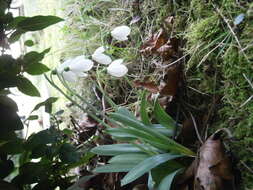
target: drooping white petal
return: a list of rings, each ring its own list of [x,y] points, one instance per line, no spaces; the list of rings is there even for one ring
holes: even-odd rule
[[[116,60],[111,63],[107,68],[107,72],[111,75],[115,77],[122,77],[127,74],[128,70],[128,69],[123,63],[122,65],[123,60],[119,59],[121,60]]]
[[[75,72],[75,74],[79,77],[83,77],[84,78],[88,77],[88,74],[83,72]]]
[[[109,56],[102,53],[95,53],[92,55],[92,59],[97,62],[101,64],[108,65],[112,62],[112,60]]]
[[[118,64],[122,64],[123,63],[123,59],[116,59],[118,60],[114,60],[111,64],[115,64],[113,65]]]
[[[63,79],[69,82],[73,82],[74,83],[78,81],[78,77],[75,73],[71,71],[66,71],[68,72],[64,71],[63,71],[61,75],[62,75]]]
[[[74,72],[78,72],[80,71],[85,72],[91,70],[94,64],[93,61],[90,60],[85,58],[84,56],[79,56],[75,58],[74,58],[70,64],[69,66],[70,70]]]
[[[116,39],[116,40],[123,41],[128,40],[128,35],[130,34],[131,30],[128,26],[122,25],[124,26],[119,26],[113,29],[111,32],[112,37]]]
[[[98,48],[94,51],[94,54],[100,54],[104,52],[105,50],[106,49],[102,46]]]

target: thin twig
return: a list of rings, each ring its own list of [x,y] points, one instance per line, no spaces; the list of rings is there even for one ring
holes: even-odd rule
[[[253,169],[250,168],[245,162],[241,161],[239,162],[247,169],[248,169],[249,172],[253,173]]]
[[[203,143],[203,141],[199,133],[195,119],[191,113],[190,111],[190,115],[194,125],[195,131],[197,135],[198,139],[201,143],[202,145]]]

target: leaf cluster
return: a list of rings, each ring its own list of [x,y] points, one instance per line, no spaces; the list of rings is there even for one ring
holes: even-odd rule
[[[50,51],[50,47],[42,52],[30,51],[16,59],[7,53],[11,43],[17,41],[24,33],[41,30],[49,26],[64,20],[54,16],[43,16],[25,17],[23,16],[15,17],[9,12],[11,0],[0,0],[0,46],[1,50],[0,59],[0,119],[1,123],[0,130],[0,188],[8,189],[24,189],[27,187],[31,188],[31,184],[36,184],[32,189],[37,190],[41,189],[45,190],[49,190],[57,188],[65,189],[71,185],[72,176],[66,176],[71,168],[75,167],[77,163],[80,164],[87,162],[87,155],[83,155],[78,151],[74,145],[70,143],[64,132],[57,128],[56,124],[47,129],[31,135],[26,139],[19,135],[24,127],[24,123],[38,119],[38,115],[32,115],[33,111],[37,110],[44,105],[47,113],[51,113],[52,109],[52,104],[57,101],[57,98],[52,97],[43,102],[39,103],[32,111],[30,116],[23,122],[17,114],[18,108],[15,102],[7,96],[10,94],[9,88],[15,87],[23,93],[29,96],[40,96],[39,91],[24,74],[35,75],[39,75],[51,70],[41,62],[45,56]],[[33,41],[28,41],[24,44],[28,46],[33,46]]]

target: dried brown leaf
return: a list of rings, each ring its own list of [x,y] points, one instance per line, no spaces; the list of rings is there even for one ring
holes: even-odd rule
[[[135,87],[141,87],[152,93],[158,93],[159,91],[159,87],[154,83],[156,82],[150,81],[143,81],[143,82],[138,80],[133,82]]]
[[[195,189],[198,190],[213,190],[230,189],[234,189],[233,179],[234,177],[233,175],[230,161],[225,152],[225,149],[223,144],[218,134],[216,132],[215,134],[208,138],[206,142],[201,146],[199,154],[199,161],[197,170],[195,176],[194,185],[195,183]],[[226,180],[230,180],[230,183],[227,183]]]
[[[170,67],[167,72],[167,77],[166,84],[163,89],[162,89],[160,93],[163,95],[168,96],[175,96],[177,92],[179,86],[182,79],[182,70],[180,65],[174,65]]]
[[[166,43],[168,39],[166,33],[165,35],[165,31],[162,29],[160,29],[157,33],[153,34],[142,46],[140,52],[144,54],[148,54],[149,55],[153,53],[156,53],[157,50]]]

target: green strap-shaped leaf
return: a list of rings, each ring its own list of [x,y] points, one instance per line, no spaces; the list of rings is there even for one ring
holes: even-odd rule
[[[131,153],[141,153],[142,151],[138,148],[137,147],[130,144],[114,144],[112,145],[106,145],[98,146],[92,149],[91,148],[91,152],[96,153],[94,154],[105,155],[112,156],[117,155]]]
[[[108,161],[108,163],[113,164],[120,164],[135,163],[136,165],[142,161],[149,157],[149,155],[142,153],[136,153],[134,154],[123,154],[115,156]]]
[[[170,160],[181,157],[181,155],[175,155],[167,153],[165,154],[161,154],[150,157],[140,163],[130,170],[125,177],[121,180],[121,184],[122,186],[132,182],[142,176],[146,173],[150,171],[150,170],[167,161]]]
[[[170,174],[165,177],[161,182],[158,188],[158,190],[170,190],[174,177],[183,169],[179,169]]]
[[[128,172],[137,165],[134,163],[128,163],[122,164],[116,163],[114,164],[108,164],[104,166],[97,167],[97,168],[93,170],[93,172],[98,173],[104,173],[119,172]]]
[[[154,110],[154,114],[156,119],[160,124],[169,129],[175,129],[175,122],[165,111],[161,106],[159,102],[157,100],[155,103]]]
[[[147,133],[153,136],[154,137],[159,139],[159,143],[161,144],[165,144],[168,146],[168,150],[174,151],[174,152],[192,156],[196,155],[189,149],[185,147],[171,139],[162,134],[155,129],[149,126],[147,126],[141,122],[136,119],[131,117],[127,117],[127,116],[117,112],[115,113],[113,113],[110,115],[112,119],[121,123],[126,126],[128,126],[137,129],[141,131],[142,130]]]

